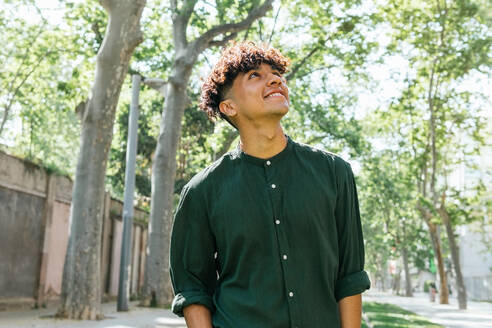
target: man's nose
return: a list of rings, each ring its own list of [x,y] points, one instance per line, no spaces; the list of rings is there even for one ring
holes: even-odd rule
[[[269,76],[268,85],[279,85],[283,82],[282,81],[281,77],[276,74],[270,73]]]

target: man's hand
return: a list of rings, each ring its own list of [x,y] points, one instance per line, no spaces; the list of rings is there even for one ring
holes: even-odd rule
[[[361,328],[362,304],[362,299],[361,294],[351,296],[341,299],[338,303],[341,322],[341,328]]]
[[[183,312],[187,326],[189,328],[213,328],[212,323],[210,310],[205,306],[197,304],[192,304],[183,308]]]

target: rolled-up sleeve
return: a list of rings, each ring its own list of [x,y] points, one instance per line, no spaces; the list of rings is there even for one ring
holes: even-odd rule
[[[358,200],[354,176],[351,168],[348,163],[344,162],[337,165],[338,190],[336,210],[335,211],[337,226],[339,253],[339,264],[337,280],[335,288],[335,297],[337,302],[346,297],[359,294],[370,288],[370,280],[364,268],[364,247],[361,223]]]
[[[206,204],[199,191],[187,184],[182,191],[177,209],[175,214],[171,237],[170,254],[170,274],[175,296],[172,303],[172,311],[179,316],[183,317],[183,308],[191,304],[200,304],[209,308],[212,313],[215,311],[212,298],[217,282],[216,268],[214,256],[215,250],[215,240],[211,231],[207,217]]]

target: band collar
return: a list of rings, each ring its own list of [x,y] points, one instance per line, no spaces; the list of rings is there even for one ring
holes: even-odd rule
[[[288,155],[292,151],[293,145],[293,141],[288,135],[284,134],[287,139],[287,144],[282,151],[273,156],[269,158],[261,158],[255,157],[245,153],[240,147],[239,141],[235,150],[237,158],[243,159],[253,164],[260,166],[264,166],[271,165],[277,163]]]

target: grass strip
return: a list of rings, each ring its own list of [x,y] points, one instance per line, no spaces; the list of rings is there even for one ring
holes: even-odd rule
[[[368,319],[373,328],[411,328],[415,327],[436,328],[443,328],[443,326],[433,323],[414,313],[394,305],[386,303],[372,302],[363,302],[363,311]],[[370,328],[363,319],[362,324],[362,328]]]

